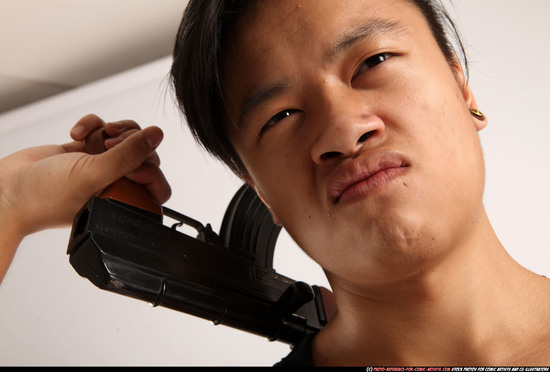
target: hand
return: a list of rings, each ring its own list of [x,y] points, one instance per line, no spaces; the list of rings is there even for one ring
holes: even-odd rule
[[[25,235],[47,228],[70,224],[76,213],[90,197],[96,194],[115,181],[125,176],[135,182],[144,184],[153,198],[161,205],[170,197],[170,188],[158,166],[159,162],[155,150],[163,139],[162,131],[156,126],[140,130],[136,123],[128,122],[106,124],[95,115],[88,115],[79,121],[73,130],[72,136],[76,141],[62,145],[49,145],[30,148],[12,154],[0,160],[0,224],[3,228],[0,232],[0,281],[9,265],[19,243]],[[103,126],[108,136],[104,141],[107,151],[97,154],[90,154],[84,151],[97,144],[97,139],[88,136],[93,132]]]
[[[109,123],[104,123],[101,119],[94,115],[88,115],[80,120],[71,131],[72,138],[76,141],[83,141],[84,145],[84,151],[91,154],[98,154],[103,152],[116,146],[141,129],[139,125],[133,121],[127,120]],[[161,205],[168,200],[171,194],[171,190],[160,169],[160,159],[154,151],[143,163],[137,170],[126,175],[126,178],[138,184],[142,184],[146,189],[153,200],[159,205]]]

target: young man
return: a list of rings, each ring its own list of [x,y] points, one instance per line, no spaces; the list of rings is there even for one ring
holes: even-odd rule
[[[435,1],[351,0],[341,4],[332,0],[224,1],[192,1],[180,33],[208,46],[197,29],[221,26],[217,48],[189,48],[189,40],[179,40],[173,72],[178,87],[187,86],[195,94],[179,89],[190,124],[206,146],[255,187],[272,210],[275,220],[284,225],[301,247],[325,269],[337,301],[339,313],[299,354],[288,361],[321,365],[473,364],[490,365],[549,364],[549,281],[522,268],[509,257],[491,228],[482,203],[484,168],[477,132],[488,123],[476,110],[476,103],[453,54],[449,52],[432,18]],[[30,149],[1,160],[0,217],[4,272],[22,235],[69,219],[91,195],[126,173],[133,180],[158,185],[150,189],[161,204],[170,193],[151,155],[162,137],[157,128],[136,131],[118,146],[102,155],[86,155],[81,142],[94,128],[105,125],[96,116],[84,119],[84,130],[73,135],[78,144]],[[46,202],[66,207],[55,212],[61,217],[44,226],[34,219],[13,218],[13,203],[24,196],[38,195],[23,206],[30,217]],[[74,193],[58,193],[35,180],[51,180],[47,185],[55,186],[63,176],[66,184],[74,184]],[[215,61],[217,72],[202,60],[203,52],[224,51]],[[129,128],[108,124],[115,138]],[[207,116],[218,119],[221,126],[208,129]],[[198,69],[195,77],[185,72],[182,63]],[[217,15],[217,22],[205,22],[204,14]],[[190,100],[202,98],[204,105],[189,105]]]
[[[336,317],[307,345],[289,358],[289,363],[311,363],[317,365],[550,364],[550,282],[526,270],[510,258],[493,231],[483,206],[484,164],[477,132],[487,126],[487,119],[480,112],[455,55],[441,39],[442,24],[434,1],[351,0],[341,4],[332,0],[276,1],[191,2],[179,32],[172,73],[176,91],[192,130],[207,149],[227,163],[241,177],[252,184],[273,213],[274,220],[283,225],[303,250],[324,268],[339,307]]]

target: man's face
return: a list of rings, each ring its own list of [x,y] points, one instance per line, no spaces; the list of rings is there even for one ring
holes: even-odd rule
[[[262,2],[240,21],[226,50],[228,55],[224,72],[230,137],[250,174],[251,181],[279,221],[302,248],[324,268],[332,285],[339,280],[357,284],[386,282],[406,277],[428,268],[466,237],[482,207],[484,169],[477,132],[483,124],[473,119],[467,110],[473,99],[468,88],[457,82],[455,74],[436,43],[423,16],[415,6],[403,0],[279,0]]]

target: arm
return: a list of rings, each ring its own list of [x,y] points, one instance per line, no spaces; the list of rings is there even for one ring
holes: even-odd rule
[[[2,210],[0,210],[0,226],[2,226],[2,230],[0,232],[0,284],[10,265],[16,250],[24,236],[17,224],[13,219],[9,218],[8,213],[6,213]]]
[[[155,201],[161,205],[170,197],[170,189],[158,166],[158,158],[154,152],[162,139],[162,131],[156,127],[150,127],[142,130],[133,122],[114,123],[106,124],[95,115],[88,115],[78,122],[72,132],[73,142],[62,145],[49,145],[30,148],[12,154],[0,160],[0,247],[0,281],[2,280],[22,239],[29,234],[52,227],[69,225],[77,212],[91,196],[96,194],[118,179],[125,176],[136,182],[144,184]],[[111,139],[107,139],[105,145],[110,150],[99,154],[90,154],[89,147],[94,140],[88,137],[90,133],[103,126]]]

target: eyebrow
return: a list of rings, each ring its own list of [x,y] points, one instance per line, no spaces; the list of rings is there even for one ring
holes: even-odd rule
[[[344,33],[328,50],[323,57],[327,63],[333,62],[338,56],[358,43],[364,40],[370,39],[385,33],[395,34],[403,32],[405,29],[396,22],[383,19],[375,18],[355,28],[350,32]],[[287,82],[281,82],[254,91],[245,98],[238,108],[239,117],[237,123],[238,130],[245,127],[248,116],[261,105],[270,100],[282,95],[291,88]]]
[[[351,31],[344,34],[335,42],[325,55],[325,59],[327,62],[331,62],[335,60],[337,56],[348,50],[356,44],[362,41],[370,39],[383,34],[399,34],[404,32],[406,30],[397,22],[379,18],[375,18],[370,20],[366,23],[355,28]]]
[[[281,95],[289,89],[289,85],[285,83],[277,83],[272,85],[255,91],[251,94],[239,105],[239,117],[237,125],[239,129],[242,129],[245,125],[247,117],[259,106],[260,106],[265,102],[276,97]]]

